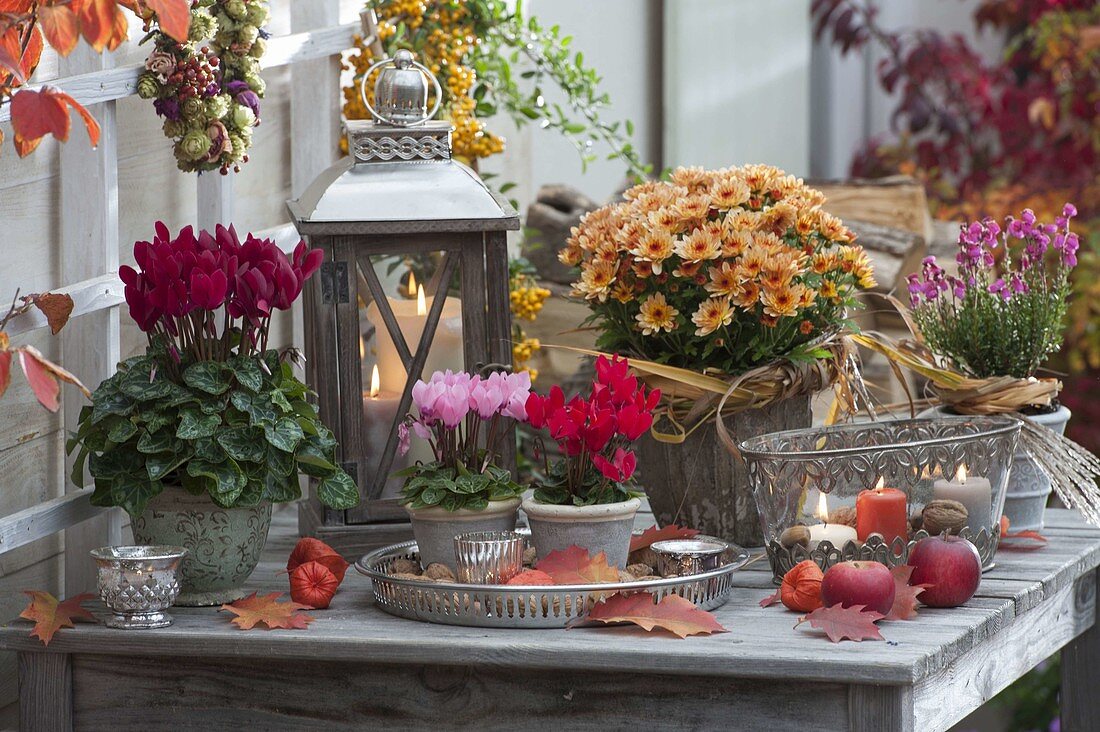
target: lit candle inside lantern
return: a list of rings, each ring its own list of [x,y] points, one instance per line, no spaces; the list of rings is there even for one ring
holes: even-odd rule
[[[377,363],[372,370],[369,391],[363,393],[363,432],[368,471],[367,481],[373,480],[373,472],[377,470],[397,415],[401,394],[396,392],[382,391],[379,369]],[[403,481],[399,478],[388,478],[382,492],[381,498],[394,498],[399,496]],[[409,464],[411,452],[404,457],[395,452],[391,472],[402,469]]]
[[[848,541],[857,542],[857,531],[851,527],[843,524],[828,524],[829,513],[825,492],[819,492],[818,505],[814,515],[824,523],[809,526],[810,540],[809,548],[813,550],[820,542],[828,540],[836,549],[842,549]]]
[[[975,533],[982,529],[991,530],[993,525],[992,512],[992,493],[990,480],[979,476],[968,476],[967,467],[964,463],[959,467],[954,481],[940,478],[933,483],[933,498],[938,499],[948,499],[957,501],[967,508],[967,526]]]
[[[903,541],[907,541],[909,527],[906,494],[901,490],[884,487],[884,479],[880,477],[874,489],[861,491],[857,497],[856,507],[857,513],[857,532],[860,541],[865,541],[873,533],[879,533],[889,545],[899,536]]]
[[[426,379],[435,371],[451,370],[457,372],[463,370],[463,351],[461,305],[457,298],[446,297],[432,344],[422,372],[422,377]],[[416,299],[401,299],[387,298],[408,348],[414,357],[422,334],[427,323],[427,315],[432,306],[435,296],[426,296],[422,285],[417,284],[411,272],[407,292]],[[402,392],[407,380],[407,373],[375,301],[367,307],[367,316],[376,328],[376,355],[382,383],[389,389]]]

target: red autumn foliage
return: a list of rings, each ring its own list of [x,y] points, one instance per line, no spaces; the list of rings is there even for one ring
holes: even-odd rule
[[[607,624],[630,623],[637,625],[648,631],[659,628],[683,638],[693,635],[727,632],[717,621],[713,615],[696,607],[693,603],[677,595],[668,595],[656,603],[652,594],[645,592],[617,593],[595,605],[585,618],[575,624],[580,625],[593,621]],[[569,627],[576,627],[572,622]]]
[[[760,608],[767,608],[776,603],[781,601],[782,589],[777,589],[773,594],[766,597],[759,602]]]
[[[1027,530],[1013,533],[1009,532],[1010,524],[1008,517],[1002,515],[1000,523],[1000,539],[999,548],[1008,551],[1033,551],[1044,548],[1049,540],[1044,536],[1035,531]]]
[[[916,617],[918,603],[917,596],[931,585],[926,584],[910,585],[909,581],[914,567],[907,565],[898,565],[890,569],[895,581],[895,597],[893,605],[884,619],[889,620],[910,620]]]
[[[506,582],[505,585],[518,586],[546,586],[556,584],[550,575],[543,571],[535,569],[529,569],[523,571]]]
[[[573,545],[564,550],[553,551],[535,565],[535,569],[540,570],[550,576],[555,584],[566,585],[619,582],[618,570],[607,562],[605,553],[601,552],[592,557],[586,549]]]
[[[47,646],[57,631],[64,627],[72,628],[74,620],[86,620],[95,622],[95,618],[89,611],[82,607],[83,603],[95,598],[91,593],[84,593],[59,602],[57,598],[48,592],[33,590],[25,590],[24,593],[32,598],[30,604],[22,612],[19,617],[34,621],[35,625],[31,632],[31,637],[38,637]]]
[[[306,605],[293,601],[279,601],[283,593],[273,592],[260,597],[254,592],[249,596],[230,604],[221,605],[220,609],[229,611],[237,616],[230,621],[243,630],[249,630],[261,623],[269,629],[305,629],[314,618],[298,611],[310,608]]]
[[[87,397],[92,396],[85,386],[71,373],[50,361],[37,349],[29,345],[13,347],[4,329],[13,317],[24,314],[34,307],[42,311],[55,335],[64,326],[73,308],[73,303],[69,295],[58,295],[46,293],[29,295],[21,298],[17,295],[8,312],[0,321],[0,397],[6,392],[11,380],[11,368],[14,357],[18,357],[20,365],[34,394],[42,406],[55,412],[59,409],[60,381],[75,384]]]
[[[794,627],[808,622],[812,628],[824,631],[829,640],[835,643],[845,640],[861,641],[866,639],[875,640],[884,640],[875,622],[886,617],[877,611],[865,610],[863,605],[856,605],[846,608],[839,604],[828,607],[821,607],[800,618]]]
[[[301,603],[313,609],[324,609],[328,607],[339,586],[340,581],[328,567],[318,561],[308,561],[294,568],[290,573],[290,598],[295,602]]]
[[[698,530],[679,526],[674,523],[660,528],[655,525],[644,530],[641,534],[632,536],[629,549],[631,553],[648,547],[658,541],[692,538],[700,533]]]

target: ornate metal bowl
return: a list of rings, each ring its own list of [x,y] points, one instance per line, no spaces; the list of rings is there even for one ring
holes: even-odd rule
[[[809,558],[823,568],[852,559],[874,560],[889,565],[905,564],[912,544],[933,532],[944,533],[933,520],[942,517],[942,503],[923,511],[931,501],[948,499],[966,502],[965,525],[954,524],[949,530],[973,541],[987,570],[991,567],[999,539],[999,522],[1004,503],[1005,488],[1022,423],[1008,416],[977,416],[873,422],[778,432],[746,440],[740,446],[761,520],[768,555],[777,584],[792,565]],[[905,525],[898,530],[883,529],[880,498],[901,499],[891,488],[904,494]]]
[[[180,591],[178,569],[188,549],[172,546],[120,546],[95,549],[90,552],[97,565],[98,588],[101,598],[113,614],[103,622],[108,627],[124,629],[151,629],[171,625],[173,619],[164,611],[173,604]]]

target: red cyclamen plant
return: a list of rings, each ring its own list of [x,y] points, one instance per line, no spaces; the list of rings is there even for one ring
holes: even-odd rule
[[[242,243],[233,227],[217,226],[214,235],[202,230],[197,236],[189,225],[174,240],[163,222],[157,222],[153,242],[136,242],[134,251],[139,270],[125,265],[119,269],[131,315],[152,342],[162,341],[174,362],[211,360],[224,361],[235,355],[245,356],[266,351],[272,314],[276,310],[288,310],[300,294],[304,281],[318,269],[324,256],[320,250],[309,250],[305,242],[300,242],[289,259],[271,239],[260,239],[249,234]]]
[[[601,355],[596,362],[596,378],[587,399],[579,395],[566,402],[562,389],[556,384],[545,397],[532,392],[526,404],[528,421],[537,429],[546,429],[559,446],[563,458],[546,469],[547,481],[534,492],[537,501],[550,504],[589,505],[621,502],[631,497],[630,486],[638,460],[628,446],[652,427],[654,410],[660,400],[660,390],[648,390],[630,373],[628,360],[615,355],[611,360]]]

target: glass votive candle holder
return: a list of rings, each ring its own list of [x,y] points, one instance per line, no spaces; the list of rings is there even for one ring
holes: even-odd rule
[[[720,568],[723,555],[730,547],[728,543],[715,537],[701,535],[692,538],[661,540],[653,543],[650,547],[657,557],[657,573],[663,577],[694,575]]]
[[[525,537],[514,531],[483,531],[459,534],[454,539],[457,575],[458,582],[470,584],[503,584],[520,573],[524,567],[522,562],[525,545]]]
[[[123,629],[150,629],[170,626],[174,619],[164,611],[173,604],[180,591],[178,572],[182,560],[187,552],[186,548],[174,546],[140,546],[101,547],[90,552],[97,565],[97,581],[100,597],[113,614],[103,622],[107,627]]]

